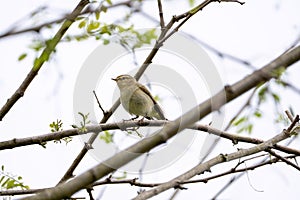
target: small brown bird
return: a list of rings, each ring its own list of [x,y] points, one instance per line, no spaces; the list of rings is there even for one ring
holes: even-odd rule
[[[112,80],[116,81],[119,89],[120,91],[120,97],[121,103],[125,110],[131,114],[137,115],[134,119],[138,118],[138,116],[142,116],[148,119],[151,119],[155,118],[161,120],[166,120],[162,110],[151,94],[146,87],[141,84],[137,82],[135,78],[129,75],[121,75],[115,78],[112,78]]]

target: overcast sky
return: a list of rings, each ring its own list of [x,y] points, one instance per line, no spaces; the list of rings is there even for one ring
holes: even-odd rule
[[[247,1],[243,6],[235,3],[215,3],[209,6],[186,23],[181,30],[222,51],[249,61],[258,68],[272,60],[292,44],[300,35],[300,26],[299,15],[300,1],[296,0],[261,0]],[[77,76],[85,61],[88,57],[100,44],[94,40],[89,41],[58,44],[57,53],[50,63],[45,64],[26,92],[24,97],[20,99],[0,123],[1,141],[44,134],[50,131],[49,124],[56,119],[61,119],[64,124],[64,129],[70,129],[70,125],[74,123],[73,94]],[[50,187],[56,184],[63,175],[83,146],[81,139],[75,138],[69,145],[48,143],[46,149],[36,145],[7,150],[0,152],[1,165],[4,165],[7,171],[22,176],[25,183],[32,188]],[[300,196],[299,183],[300,176],[299,171],[284,164],[277,164],[252,171],[235,183],[221,195],[220,199],[295,199]],[[0,67],[0,105],[1,107],[17,88],[30,70],[36,54],[27,48],[37,35],[30,33],[0,39],[0,50],[1,54]],[[0,34],[39,6],[48,6],[49,10],[46,14],[39,16],[34,20],[46,21],[73,9],[78,1],[37,1],[18,1],[5,1],[1,7],[1,13]],[[166,181],[196,164],[200,151],[199,146],[206,136],[201,136],[196,138],[193,144],[185,155],[178,161],[164,169],[144,176],[142,181],[149,182],[157,182]],[[224,84],[230,84],[240,79],[253,70],[227,59],[220,59],[214,52],[204,48],[215,64]],[[264,116],[263,120],[255,121],[257,124],[251,136],[266,139],[280,132],[283,126],[274,126],[274,105],[265,103],[262,109]],[[189,190],[181,192],[177,198],[195,199],[195,195],[204,199],[210,199],[230,178],[226,177],[204,184],[188,185]],[[295,112],[299,114],[299,105],[300,97],[290,90],[275,87],[275,91],[282,95],[282,101],[279,107],[282,112],[292,105]],[[126,186],[108,186],[103,195],[103,199],[111,199],[116,196],[128,199],[135,196],[137,190]],[[165,17],[168,21],[172,15],[181,13],[189,8],[187,1],[163,1],[165,12]],[[92,155],[87,154],[74,173],[78,174],[94,166],[98,162]],[[286,79],[299,88],[299,62],[288,70]],[[220,153],[229,153],[236,150],[229,141],[223,141],[215,150],[214,156]],[[138,16],[132,18],[138,28],[150,28],[156,26],[153,22]],[[227,121],[239,107],[236,103],[234,106],[229,105],[225,111]],[[144,8],[146,13],[153,15],[153,6],[157,6],[155,1],[147,1]],[[116,87],[112,84],[103,91],[99,91],[102,99]],[[116,10],[112,16],[108,13],[103,17],[107,20],[113,20],[122,10]],[[155,199],[166,199],[172,194],[173,189],[154,198]],[[215,167],[216,171],[234,166],[234,162]],[[25,19],[18,27],[25,27],[30,26],[32,22]],[[28,53],[28,57],[19,63],[18,58],[22,53]],[[300,142],[298,138],[291,146],[299,149]],[[48,30],[42,33],[49,37],[54,34]],[[99,187],[94,193],[96,198],[103,187]],[[142,53],[138,58],[139,64],[145,59]],[[244,96],[238,102],[242,103],[248,97]],[[79,196],[86,196],[86,193],[80,193]],[[138,175],[128,174],[132,178]],[[188,163],[192,164],[188,166],[181,163]],[[111,106],[107,103],[107,109]],[[244,147],[241,143],[238,147]]]

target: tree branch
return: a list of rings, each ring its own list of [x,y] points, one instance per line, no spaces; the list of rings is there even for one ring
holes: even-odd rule
[[[7,101],[0,111],[0,120],[1,122],[3,118],[9,111],[14,105],[24,94],[26,90],[32,81],[38,73],[38,72],[46,61],[48,61],[49,58],[51,54],[55,49],[55,48],[65,33],[68,29],[73,23],[76,18],[80,13],[82,10],[89,2],[88,0],[81,0],[74,10],[73,11],[67,18],[53,38],[47,45],[40,56],[35,61],[33,66],[31,70],[28,74],[27,76],[19,87],[15,92]]]
[[[47,190],[27,199],[60,199],[64,197],[69,197],[76,192],[90,184],[112,172],[131,161],[142,154],[163,143],[190,125],[201,119],[213,111],[217,110],[222,106],[249,90],[264,82],[266,82],[277,75],[273,72],[283,67],[287,68],[296,62],[300,59],[300,45],[294,49],[280,56],[270,63],[239,81],[232,86],[228,86],[224,93],[223,90],[204,102],[194,108],[175,120],[166,125],[160,130],[155,132],[152,137],[143,139],[139,142],[118,153],[110,158],[71,180],[69,182],[63,183],[52,189]],[[249,152],[255,153],[259,150],[264,150],[267,144],[273,144],[273,140],[271,140],[258,145]],[[225,156],[219,156],[212,162],[223,162]],[[225,159],[229,160],[236,159],[236,154],[231,155]],[[243,149],[240,152],[247,154]],[[224,98],[225,93],[227,98]],[[280,133],[280,140],[282,136]]]
[[[13,36],[29,32],[40,32],[44,27],[48,27],[50,25],[60,23],[67,19],[68,19],[69,14],[66,14],[61,17],[57,19],[43,23],[39,25],[19,30],[15,30],[15,28],[10,29],[5,32],[6,33],[0,34],[0,39],[5,38],[3,37]],[[125,1],[117,3],[107,6],[102,6],[100,9],[101,10],[103,9],[107,10],[108,9],[117,7],[122,6],[132,7],[132,1],[130,0],[125,0]],[[88,8],[82,11],[78,16],[80,16],[86,14],[93,13],[100,10],[99,8],[93,9],[89,7]]]
[[[291,132],[290,132],[295,125],[299,120],[299,116],[297,116],[294,121],[289,127],[287,130],[284,130],[279,134],[263,143],[260,144],[254,147],[246,149],[242,149],[237,152],[232,153],[228,154],[225,155],[221,154],[216,157],[211,159],[204,163],[202,163],[189,170],[185,173],[173,179],[168,182],[161,185],[153,189],[141,193],[133,200],[142,200],[147,199],[156,195],[171,188],[175,188],[179,186],[180,186],[180,182],[182,182],[191,178],[208,170],[210,170],[211,167],[224,162],[228,162],[237,159],[264,151],[279,142],[291,136]]]
[[[25,146],[36,144],[42,145],[46,142],[63,139],[63,138],[68,137],[76,136],[92,132],[100,132],[110,130],[121,130],[125,131],[129,128],[148,127],[156,127],[165,125],[172,122],[161,120],[142,121],[136,120],[130,121],[124,121],[120,122],[91,125],[86,126],[87,132],[81,132],[77,129],[72,129],[54,132],[42,135],[24,138],[16,138],[9,140],[0,142],[0,150],[10,149]],[[236,134],[234,134],[219,130],[208,125],[204,125],[196,123],[187,127],[187,128],[202,131],[208,133],[213,134],[222,138],[230,140],[235,144],[242,142],[254,144],[259,144],[265,142],[260,139],[243,136]],[[295,155],[300,156],[300,150],[294,149],[280,145],[274,145],[273,148],[286,153]]]
[[[239,169],[233,168],[225,172],[215,175],[204,178],[192,180],[184,181],[179,183],[180,185],[187,184],[201,183],[206,183],[211,180],[228,175],[247,171],[256,169],[260,167],[262,167],[269,164],[273,164],[278,162],[282,159],[280,159],[276,157],[264,162],[260,163],[252,166]],[[109,178],[102,181],[99,181],[92,184],[92,187],[104,185],[108,185],[113,184],[111,185],[122,184],[128,184],[132,186],[150,188],[158,186],[165,183],[145,183],[139,182],[137,178],[120,180],[113,180]],[[33,194],[51,188],[42,188],[40,189],[16,190],[14,190],[0,191],[0,196],[9,196],[18,195]],[[289,157],[284,157],[284,159],[293,159],[296,157],[294,156],[287,156]]]
[[[219,190],[211,199],[217,199],[219,195],[227,189],[231,185],[240,178],[244,175],[244,174],[245,173],[234,176]],[[291,123],[292,122],[294,121],[294,118],[292,114],[287,110],[285,112],[288,117]],[[263,163],[267,159],[269,159],[269,157],[265,157],[260,163],[257,164],[259,164]],[[293,139],[289,141],[289,143],[295,139],[297,138],[293,138]]]
[[[166,36],[168,32],[174,24],[175,23],[180,20],[174,17],[170,20],[170,21],[165,27],[160,34],[160,35],[156,43],[147,57],[142,65],[139,69],[134,76],[136,80],[139,80],[142,75],[148,67],[152,62],[152,60],[157,53],[158,51],[165,41],[175,33],[175,31],[169,33],[167,38]],[[77,156],[67,171],[61,179],[58,184],[60,184],[64,182],[73,176],[73,173],[76,168],[83,158],[88,151],[89,149],[85,147],[83,147],[83,148]],[[109,119],[113,112],[117,109],[120,104],[120,99],[118,99],[113,105],[108,112],[107,111],[101,120],[100,123],[104,123]],[[99,133],[93,133],[89,139],[86,146],[92,146],[93,143],[97,137]],[[198,9],[197,11],[193,11],[193,14],[186,16],[187,18],[176,27],[177,30],[191,17],[199,11]],[[203,6],[202,7],[202,8],[209,4],[210,3],[214,1],[212,0],[208,0],[205,5],[199,4]],[[184,17],[180,18],[183,19]],[[187,11],[190,12],[192,11]]]
[[[164,17],[163,12],[161,0],[157,0],[159,13],[160,21],[161,30],[162,29],[166,28],[165,27]]]
[[[291,166],[298,170],[299,171],[300,171],[300,167],[297,165],[291,162],[287,159],[279,155],[273,151],[269,149],[267,149],[266,152],[267,152],[279,159],[286,163],[286,164]]]

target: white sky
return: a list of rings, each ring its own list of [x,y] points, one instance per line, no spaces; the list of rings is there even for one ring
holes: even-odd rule
[[[299,15],[300,1],[296,0],[262,0],[247,1],[243,6],[233,3],[215,3],[210,5],[184,25],[183,30],[220,50],[250,61],[259,68],[278,55],[294,41],[300,35],[300,26]],[[65,43],[58,46],[57,54],[51,62],[45,64],[22,98],[16,104],[0,123],[1,141],[43,134],[50,132],[49,124],[56,119],[61,119],[64,123],[64,129],[69,129],[73,121],[73,91],[77,75],[83,63],[87,57],[99,44],[93,40],[83,42]],[[72,142],[66,146],[49,143],[46,150],[36,145],[8,150],[0,152],[0,165],[4,165],[7,171],[22,176],[26,184],[33,188],[49,187],[57,183],[82,148],[82,142],[75,137]],[[295,199],[300,196],[300,191],[298,187],[300,175],[295,169],[284,164],[277,164],[252,171],[234,184],[219,197],[223,199]],[[37,55],[27,50],[32,38],[32,34],[24,34],[16,37],[10,37],[0,40],[0,50],[1,54],[0,69],[0,106],[2,106],[20,84],[32,66],[32,59]],[[49,18],[73,9],[77,1],[19,1],[7,1],[1,7],[0,18],[1,16],[0,32],[4,31],[12,24],[39,6],[47,5],[50,7]],[[195,159],[200,151],[198,144],[204,141],[204,137],[198,137],[186,156],[168,168],[153,174],[144,175],[143,182],[161,182],[178,175],[197,163]],[[193,199],[200,197],[204,199],[210,199],[230,178],[226,177],[211,181],[207,184],[200,184],[188,185],[189,190],[181,192],[177,199]],[[211,52],[207,51],[215,63],[225,83],[233,83],[246,75],[250,70],[229,60],[221,60]],[[263,111],[265,118],[257,122],[257,126],[251,136],[266,139],[279,132],[281,128],[273,127],[274,110],[271,104],[264,104]],[[108,186],[102,199],[113,199],[117,195],[123,199],[129,199],[136,195],[136,189],[128,186]],[[276,88],[282,96],[282,112],[291,104],[297,114],[300,109],[299,103],[300,97],[289,90],[284,90]],[[167,21],[172,16],[188,9],[187,1],[163,1]],[[98,163],[90,155],[86,155],[74,173],[78,174]],[[297,87],[300,86],[298,64],[289,68],[287,79]],[[231,142],[225,141],[215,149],[215,154],[233,152],[237,148],[232,146]],[[240,101],[227,107],[225,115],[230,118],[247,97],[245,95]],[[139,28],[150,28],[154,23],[142,20],[135,16],[134,20]],[[145,10],[152,15],[154,1],[147,1]],[[152,199],[166,199],[172,194],[172,189]],[[30,52],[29,56],[22,62],[17,61],[18,56],[25,52]],[[213,170],[233,167],[234,163],[216,166]],[[293,144],[295,148],[299,148],[300,143],[298,138]],[[256,189],[264,192],[256,192],[251,185]],[[108,88],[101,97],[104,98]],[[105,15],[108,20],[112,20],[109,16]],[[94,193],[97,198],[98,189]],[[86,196],[85,192],[78,196]],[[42,21],[45,16],[40,16]]]

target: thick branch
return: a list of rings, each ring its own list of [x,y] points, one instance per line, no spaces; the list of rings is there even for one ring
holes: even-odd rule
[[[166,183],[159,186],[153,189],[143,192],[137,196],[134,200],[142,200],[147,199],[156,195],[171,188],[179,187],[180,183],[206,171],[211,169],[211,167],[224,162],[228,162],[237,159],[257,153],[266,150],[274,145],[279,142],[291,136],[289,132],[287,130],[291,130],[290,128],[288,129],[283,131],[279,134],[263,143],[260,144],[254,147],[246,149],[242,149],[237,152],[225,155],[221,154],[218,156],[196,166],[190,170]],[[295,120],[295,122],[299,122],[299,116],[297,116]],[[291,123],[293,124],[289,127],[293,127],[296,123]]]
[[[46,134],[37,136],[22,138],[16,138],[9,140],[0,142],[0,150],[10,149],[29,145],[38,144],[43,144],[48,141],[59,140],[68,137],[76,136],[92,132],[100,132],[108,130],[125,130],[129,128],[148,127],[153,127],[162,126],[172,122],[161,120],[142,121],[136,120],[130,121],[124,121],[120,122],[91,125],[86,126],[87,132],[81,132],[77,129],[72,129],[55,132],[53,132]],[[230,140],[235,144],[239,142],[244,142],[254,144],[259,144],[265,142],[260,139],[243,136],[236,134],[229,133],[212,127],[208,125],[197,124],[190,125],[188,128],[205,132]],[[300,152],[299,150],[275,144],[273,148],[286,153],[295,155],[300,156]]]
[[[228,175],[257,169],[266,165],[273,164],[278,162],[282,159],[280,159],[276,157],[265,162],[260,163],[252,166],[239,169],[233,168],[225,172],[215,175],[204,178],[192,180],[184,181],[179,183],[180,185],[187,184],[201,183],[206,183],[211,180],[215,179]],[[120,184],[128,184],[132,186],[145,187],[151,188],[154,187],[158,186],[165,183],[145,183],[139,182],[137,178],[132,178],[134,179],[114,180],[110,179],[106,179],[103,181],[96,182],[91,186],[93,187],[102,185],[106,185],[113,184],[113,185]],[[0,191],[0,196],[7,196],[18,195],[33,194],[50,188],[42,188],[40,189],[16,190],[14,190]],[[287,156],[289,157],[284,157],[284,159],[295,159],[295,156]]]
[[[150,53],[147,57],[142,65],[136,73],[134,77],[138,80],[139,80],[142,75],[148,67],[152,62],[152,60],[157,53],[161,46],[163,46],[164,42],[176,32],[174,31],[173,31],[166,36],[169,31],[174,24],[180,20],[173,17],[170,21],[161,32],[159,37],[155,45],[152,49]],[[76,168],[83,158],[88,151],[88,148],[83,147],[83,148],[77,156],[67,171],[61,179],[58,184],[60,184],[64,182],[73,176],[73,173]],[[118,99],[113,105],[108,112],[107,111],[101,120],[100,123],[104,123],[109,119],[113,112],[117,109],[120,104],[120,99]],[[92,146],[93,143],[97,137],[99,133],[96,133],[92,134],[87,143],[88,146]],[[186,17],[183,22],[179,23],[181,24],[176,27],[176,31],[177,30],[191,17],[199,11],[200,11],[200,9],[196,11],[195,11],[190,15],[186,16]],[[203,7],[202,8],[209,4],[210,3],[214,1],[212,0],[208,0],[205,5],[199,4]]]
[[[221,91],[209,99],[197,106],[174,121],[166,125],[160,130],[155,133],[152,137],[144,139],[103,162],[97,165],[93,168],[78,176],[68,182],[63,183],[52,189],[47,190],[27,199],[60,199],[65,197],[69,197],[76,192],[82,189],[115,170],[128,163],[142,154],[163,143],[184,129],[207,115],[211,112],[218,109],[222,106],[249,90],[258,85],[271,79],[274,75],[274,71],[283,68],[281,67],[287,68],[300,59],[300,46],[299,46],[289,52],[282,55],[261,69],[244,78],[225,90],[226,96],[228,98],[224,98],[224,91]],[[241,150],[239,153],[243,154],[254,153],[265,149],[265,146],[277,143],[277,136],[275,142],[271,140],[261,144],[254,148],[248,151]],[[209,164],[212,164],[222,162],[224,162],[224,156],[219,156]],[[230,154],[225,158],[229,160],[237,159],[239,154]],[[288,136],[279,134],[281,140]]]

